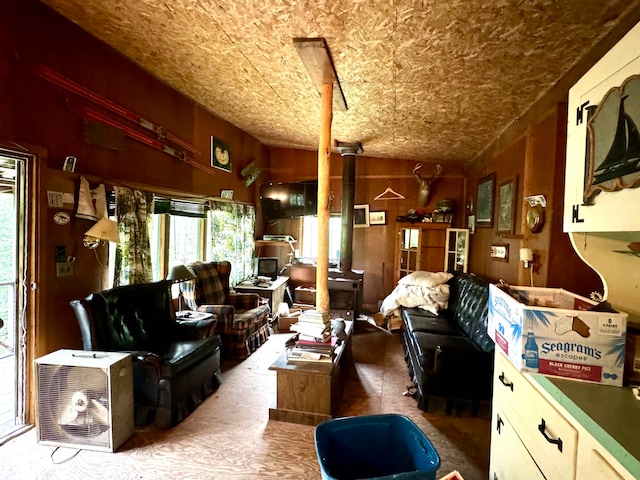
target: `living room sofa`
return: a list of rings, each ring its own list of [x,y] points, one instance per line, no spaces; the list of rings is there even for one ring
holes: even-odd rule
[[[447,281],[450,293],[447,308],[439,311],[437,315],[419,308],[402,308],[402,334],[405,357],[413,384],[408,390],[417,400],[419,409],[437,412],[489,416],[492,384],[494,342],[487,334],[489,281],[474,275],[465,273],[454,273],[452,278]]]
[[[220,364],[220,338],[215,332],[216,319],[204,320],[177,321],[171,293],[171,281],[162,281],[153,283],[117,287],[90,295],[83,299],[70,301],[79,323],[84,351],[119,351],[131,353],[133,361],[133,384],[135,422],[138,427],[152,423],[162,429],[171,428],[189,414],[222,383]]]

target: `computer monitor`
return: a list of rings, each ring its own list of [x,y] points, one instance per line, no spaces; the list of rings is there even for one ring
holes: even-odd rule
[[[260,257],[255,259],[255,265],[254,274],[257,278],[259,276],[268,277],[275,281],[278,275],[278,257]]]

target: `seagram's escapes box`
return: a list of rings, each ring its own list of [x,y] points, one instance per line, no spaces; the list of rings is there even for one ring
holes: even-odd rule
[[[491,284],[489,294],[488,332],[497,345],[520,371],[529,372],[618,386],[622,386],[625,357],[627,314],[590,311],[598,303],[562,289],[530,287],[509,287],[509,294]]]

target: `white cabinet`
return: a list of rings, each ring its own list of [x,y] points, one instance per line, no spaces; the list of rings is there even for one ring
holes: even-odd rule
[[[504,412],[499,409],[493,412],[491,440],[491,456],[490,461],[491,467],[489,479],[494,480],[506,480],[510,479],[529,480],[544,480],[544,477],[523,444],[518,437],[514,428],[511,424]]]
[[[564,232],[622,231],[640,231],[640,188],[626,188],[640,182],[640,125],[640,77],[631,78],[640,74],[640,24],[638,24],[590,69],[569,91],[564,220]]]
[[[596,441],[577,419],[564,408],[567,403],[560,404],[542,391],[539,383],[533,381],[531,375],[520,373],[503,353],[496,351],[494,374],[490,468],[490,479],[529,478],[533,479],[544,478],[548,480],[635,479],[634,475],[628,472],[603,445]]]
[[[448,228],[446,232],[446,246],[444,270],[446,272],[467,272],[469,235],[469,229]]]
[[[535,388],[516,369],[502,353],[497,352],[494,372],[493,411],[503,411],[505,420],[512,425],[518,439],[527,453],[525,457],[501,459],[500,452],[494,452],[493,441],[495,430],[492,434],[491,459],[496,458],[496,463],[491,466],[491,470],[498,470],[504,461],[519,463],[533,461],[541,471],[545,478],[571,479],[575,477],[575,460],[577,445],[577,431],[549,402],[536,392]]]

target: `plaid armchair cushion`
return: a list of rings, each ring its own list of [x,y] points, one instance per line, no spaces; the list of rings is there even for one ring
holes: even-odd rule
[[[230,271],[230,266],[229,262],[213,262],[209,263],[199,262],[193,262],[187,266],[197,277],[195,280],[183,283],[183,292],[184,300],[191,310],[197,310],[199,305],[224,305],[229,292],[228,279],[228,272],[226,276],[226,281],[223,281],[217,267],[221,263],[229,264],[228,271]]]

